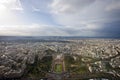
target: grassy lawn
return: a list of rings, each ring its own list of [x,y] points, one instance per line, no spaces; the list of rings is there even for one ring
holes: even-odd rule
[[[55,67],[55,72],[60,73],[62,72],[62,65],[60,64],[56,64]]]

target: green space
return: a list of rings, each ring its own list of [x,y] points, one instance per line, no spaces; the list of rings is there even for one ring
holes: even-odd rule
[[[81,66],[79,67],[72,67],[70,68],[72,73],[78,74],[85,73],[89,72],[88,68],[85,66]]]
[[[55,67],[55,72],[60,73],[62,72],[62,65],[60,64],[56,64]]]
[[[44,57],[40,60],[38,60],[38,56],[35,57],[35,62],[32,64],[27,64],[26,73],[25,72],[24,77],[37,78],[45,77],[46,76],[46,72],[49,72],[51,69],[52,60],[52,56],[46,56]]]
[[[65,61],[66,71],[77,74],[82,73],[90,72],[89,71],[87,67],[86,63],[81,60],[83,58],[80,56],[65,56]],[[73,58],[76,57],[76,59]]]

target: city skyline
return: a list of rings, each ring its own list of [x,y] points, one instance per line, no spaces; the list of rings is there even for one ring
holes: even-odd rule
[[[120,37],[120,12],[120,1],[118,0],[68,0],[70,1],[66,0],[1,0],[0,3],[0,36],[72,36],[99,37]]]

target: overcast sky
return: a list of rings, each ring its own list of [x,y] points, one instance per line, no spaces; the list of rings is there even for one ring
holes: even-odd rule
[[[120,37],[120,0],[0,0],[0,35],[15,36],[78,36],[97,37]]]

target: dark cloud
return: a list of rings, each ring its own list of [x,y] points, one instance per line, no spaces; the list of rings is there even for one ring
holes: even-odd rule
[[[114,21],[116,22],[106,23],[102,24],[102,28],[95,31],[97,32],[97,33],[103,36],[108,37],[120,37],[120,21]]]

